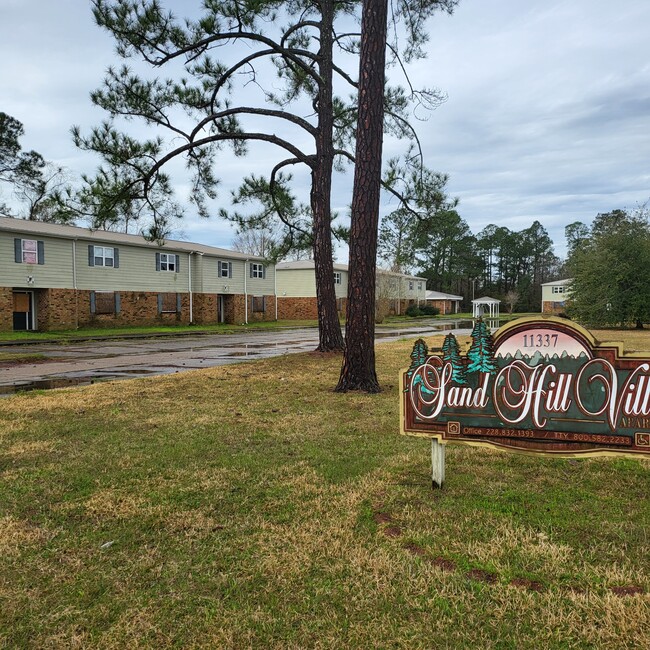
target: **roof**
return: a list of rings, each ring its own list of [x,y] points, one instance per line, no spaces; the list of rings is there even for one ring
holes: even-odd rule
[[[299,260],[297,261],[281,262],[276,265],[276,270],[280,271],[284,270],[307,269],[315,269],[315,264],[314,260]],[[422,281],[426,281],[426,278],[407,274],[388,271],[383,269],[377,268],[377,272],[383,275],[389,275]],[[343,271],[348,272],[349,268],[347,264],[336,263],[332,264],[335,271]]]
[[[315,264],[314,260],[298,260],[296,261],[280,262],[276,264],[276,270],[281,271],[281,270],[310,269],[315,269]],[[339,271],[348,271],[348,265],[338,263],[334,263],[333,266],[334,270]]]
[[[430,290],[427,290],[425,296],[426,300],[463,300],[463,296],[454,295]]]
[[[489,303],[495,304],[499,303],[500,305],[501,300],[489,297],[485,297],[479,298],[472,300],[472,303],[474,303],[491,304]]]
[[[0,231],[6,231],[34,235],[48,236],[69,239],[80,239],[105,243],[142,246],[149,248],[162,248],[158,243],[149,241],[142,236],[117,232],[91,229],[59,224],[4,217],[0,217]],[[242,259],[264,259],[261,257],[192,242],[167,239],[163,242],[163,247],[171,250]]]
[[[573,282],[573,278],[566,278],[568,279],[557,280],[549,282],[543,283],[542,282],[541,286],[564,286],[569,284]]]

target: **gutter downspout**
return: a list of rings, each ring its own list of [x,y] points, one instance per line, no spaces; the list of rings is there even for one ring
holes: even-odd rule
[[[277,322],[278,318],[278,308],[277,287],[277,276],[275,264],[273,268],[274,274],[274,286],[275,308],[275,319]]]
[[[75,300],[75,329],[79,329],[79,312],[78,297],[77,280],[76,257],[76,244],[77,240],[76,238],[72,240],[72,263],[73,281],[73,285]]]
[[[189,302],[189,323],[193,325],[193,304],[192,281],[192,267],[191,262],[194,251],[190,251],[188,255],[188,280]]]
[[[247,288],[247,280],[249,269],[249,260],[247,257],[245,261],[244,278],[244,286],[245,308],[245,324],[248,324],[248,302],[247,297],[248,299]]]
[[[398,296],[397,311],[397,315],[401,315],[401,277],[398,277]]]

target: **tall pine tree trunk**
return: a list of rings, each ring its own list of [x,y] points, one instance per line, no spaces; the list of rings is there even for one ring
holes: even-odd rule
[[[363,0],[362,17],[356,157],[351,215],[346,342],[343,365],[336,391],[360,390],[377,393],[380,389],[375,370],[375,352],[374,348],[376,263],[379,211],[384,108],[385,56],[388,0]]]
[[[317,350],[322,352],[343,350],[344,344],[336,304],[331,233],[331,187],[333,167],[333,115],[332,108],[333,86],[333,0],[322,1],[322,15],[320,33],[319,67],[320,83],[318,97],[318,125],[316,141],[316,162],[312,172],[311,204],[313,216],[313,246],[319,328],[319,344]]]

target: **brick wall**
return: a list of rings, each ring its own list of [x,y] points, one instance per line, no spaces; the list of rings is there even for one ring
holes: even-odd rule
[[[0,287],[0,331],[9,331],[13,330],[13,296],[11,288],[4,287]]]
[[[278,320],[318,320],[317,300],[316,297],[278,297]],[[347,298],[338,298],[336,302],[337,304],[337,310],[340,317],[345,317],[347,301]]]
[[[278,297],[278,320],[313,320],[318,318],[317,307],[317,301],[316,297]]]
[[[80,327],[107,327],[133,325],[189,324],[189,294],[181,294],[181,313],[158,313],[158,292],[120,292],[120,312],[116,314],[91,314],[91,291],[77,291],[70,289],[35,289],[35,298],[37,318],[37,328],[42,331],[65,330]],[[218,294],[193,294],[193,310],[194,322],[200,324],[218,323]],[[226,323],[245,323],[245,303],[243,295],[224,295],[224,314]],[[13,330],[13,297],[11,288],[0,287],[0,330],[9,331]],[[275,320],[275,296],[265,296],[265,311],[261,313],[252,313],[249,295],[248,322]]]
[[[427,300],[426,304],[437,308],[440,310],[440,314],[454,314],[454,303],[450,300]]]
[[[198,293],[200,294],[193,294],[193,317],[194,323],[201,325],[219,323],[218,304],[218,298],[217,294]]]
[[[542,306],[542,313],[547,314],[558,314],[564,312],[567,305],[556,302],[550,301],[543,301]]]
[[[80,309],[80,292],[68,289],[40,289],[35,292],[37,329],[43,331],[75,329],[85,314],[77,311]]]

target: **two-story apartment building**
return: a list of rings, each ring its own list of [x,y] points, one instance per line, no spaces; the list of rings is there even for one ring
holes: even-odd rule
[[[141,236],[0,217],[0,330],[33,330],[71,329],[91,325],[137,325],[167,323],[241,323],[253,320],[275,320],[277,316],[275,294],[275,267],[259,257],[189,242],[166,240],[163,245],[148,241]]]
[[[573,279],[564,279],[541,284],[542,290],[542,313],[549,314],[556,314],[564,312],[566,306],[566,302],[570,295],[570,286]]]
[[[280,319],[317,319],[315,265],[313,260],[290,261],[276,264],[278,313]],[[389,313],[402,314],[410,304],[423,304],[426,293],[426,279],[406,274],[394,273],[377,269],[376,284],[377,299],[387,301]],[[348,286],[348,265],[334,263],[334,279],[338,310],[341,315],[345,314]]]

